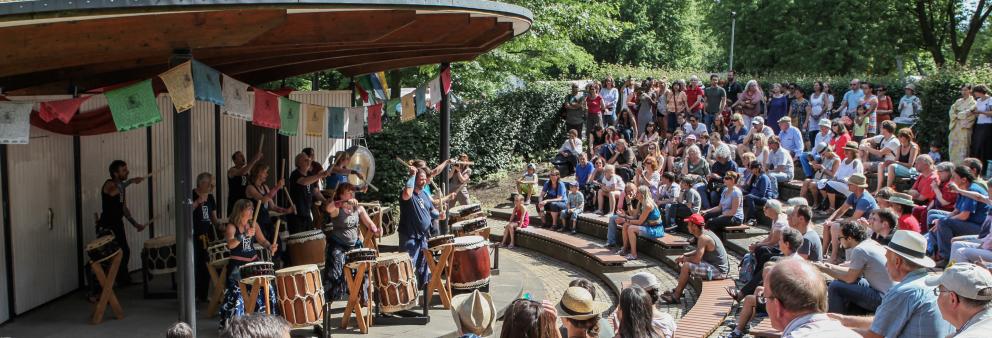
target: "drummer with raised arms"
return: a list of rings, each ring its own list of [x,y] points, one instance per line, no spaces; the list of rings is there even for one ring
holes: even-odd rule
[[[253,204],[262,201],[258,217],[258,226],[267,238],[274,238],[275,231],[273,222],[269,212],[272,211],[283,213],[294,213],[295,211],[292,206],[288,208],[279,207],[274,200],[278,192],[285,184],[285,180],[281,178],[278,179],[275,186],[271,190],[265,183],[268,177],[269,171],[269,165],[262,163],[256,165],[252,168],[250,180],[251,184],[246,189],[246,194]],[[276,252],[272,251],[272,256],[276,257]]]
[[[253,244],[257,242],[274,253],[278,248],[277,244],[269,242],[264,235],[252,221],[254,210],[253,203],[245,198],[236,202],[230,213],[229,221],[226,226],[225,235],[226,244],[230,252],[227,269],[228,273],[223,304],[220,309],[220,330],[224,329],[228,320],[236,316],[245,315],[245,306],[244,301],[239,283],[241,279],[240,268],[245,264],[257,261],[260,254],[254,249]],[[264,303],[265,297],[259,296],[256,300],[255,312],[264,312],[266,308]],[[276,299],[275,288],[270,287],[270,303],[268,308],[276,311],[275,303]]]
[[[401,193],[400,209],[401,213],[398,230],[400,247],[409,254],[415,267],[418,284],[418,288],[422,289],[429,280],[430,273],[428,269],[426,257],[422,253],[428,246],[433,219],[445,219],[445,215],[436,209],[429,193],[424,190],[428,180],[428,172],[423,167],[413,171]]]
[[[355,187],[349,183],[338,184],[333,203],[325,203],[323,211],[327,213],[329,222],[324,225],[325,232],[329,234],[326,247],[324,280],[325,296],[328,301],[347,299],[347,287],[343,272],[345,261],[345,253],[351,250],[364,247],[359,228],[360,224],[366,226],[373,234],[381,234],[381,230],[374,223],[369,216],[364,207],[360,206],[354,197]],[[363,293],[367,288],[367,278],[363,283]],[[363,294],[361,298],[364,303],[367,299],[367,295]]]
[[[111,178],[105,181],[101,189],[102,212],[100,216],[99,227],[113,233],[115,242],[117,242],[122,250],[123,257],[117,277],[118,284],[127,285],[131,283],[128,271],[130,252],[124,225],[123,218],[126,218],[128,222],[140,232],[144,230],[148,224],[141,224],[134,220],[126,202],[126,189],[129,185],[141,183],[146,177],[128,178],[129,172],[126,162],[119,160],[114,160],[109,167],[109,173]]]
[[[325,202],[325,198],[317,188],[318,182],[330,174],[322,170],[316,172],[312,171],[312,159],[306,153],[301,153],[296,156],[294,161],[296,168],[289,177],[289,194],[295,207],[295,212],[287,215],[288,231],[293,234],[314,229],[311,207],[315,200]]]
[[[249,184],[249,174],[262,157],[261,151],[255,155],[250,162],[246,162],[245,155],[240,151],[236,151],[232,156],[232,160],[235,164],[227,172],[228,191],[227,208],[228,214],[232,209],[234,203],[239,200],[247,198],[246,192],[246,188]]]
[[[207,249],[211,242],[221,239],[217,227],[219,223],[217,216],[217,202],[212,192],[215,186],[213,179],[213,175],[207,172],[198,174],[196,181],[196,188],[192,191],[193,200],[193,224],[195,243],[194,260],[195,264],[195,293],[198,300],[206,300],[209,283],[209,278],[207,269],[208,259]]]

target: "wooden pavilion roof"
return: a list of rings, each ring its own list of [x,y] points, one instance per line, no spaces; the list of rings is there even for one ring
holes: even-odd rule
[[[17,95],[65,94],[75,86],[81,91],[154,76],[168,69],[169,58],[176,49],[189,49],[195,58],[241,81],[256,84],[328,69],[336,69],[349,76],[418,65],[471,60],[529,29],[532,21],[531,12],[524,8],[490,1],[466,0],[427,1],[423,0],[130,0],[49,0],[45,1],[0,2],[0,86],[4,93]]]

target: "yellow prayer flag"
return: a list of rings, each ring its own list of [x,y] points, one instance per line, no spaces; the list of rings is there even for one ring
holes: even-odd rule
[[[387,81],[385,71],[381,71],[377,73],[377,76],[380,82],[381,86],[388,97],[389,89]]]
[[[326,128],[326,124],[325,119],[327,110],[325,107],[307,104],[303,104],[302,110],[304,115],[303,116],[305,120],[305,133],[307,136],[318,137],[323,137],[324,131]]]
[[[401,98],[401,122],[409,121],[415,119],[416,115],[416,111],[415,96],[411,93]]]
[[[182,112],[193,108],[195,100],[194,88],[191,67],[191,62],[187,61],[159,75],[166,87],[170,95],[170,98],[177,112]]]

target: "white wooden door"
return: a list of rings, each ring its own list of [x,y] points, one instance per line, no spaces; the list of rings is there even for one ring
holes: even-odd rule
[[[11,202],[12,250],[13,259],[15,316],[70,292],[78,288],[77,269],[77,236],[75,215],[72,137],[50,133],[33,127],[29,145],[13,145],[8,147],[8,167],[10,171],[9,189]]]

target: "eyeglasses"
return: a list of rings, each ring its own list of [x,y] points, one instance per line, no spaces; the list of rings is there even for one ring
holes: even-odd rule
[[[771,296],[765,296],[763,292],[762,294],[757,297],[758,302],[761,304],[768,304],[769,302],[769,300],[776,299],[777,299],[777,297]]]
[[[941,293],[954,293],[953,291],[947,290],[941,290],[941,287],[938,287],[933,289],[933,293],[934,295],[939,297]]]

